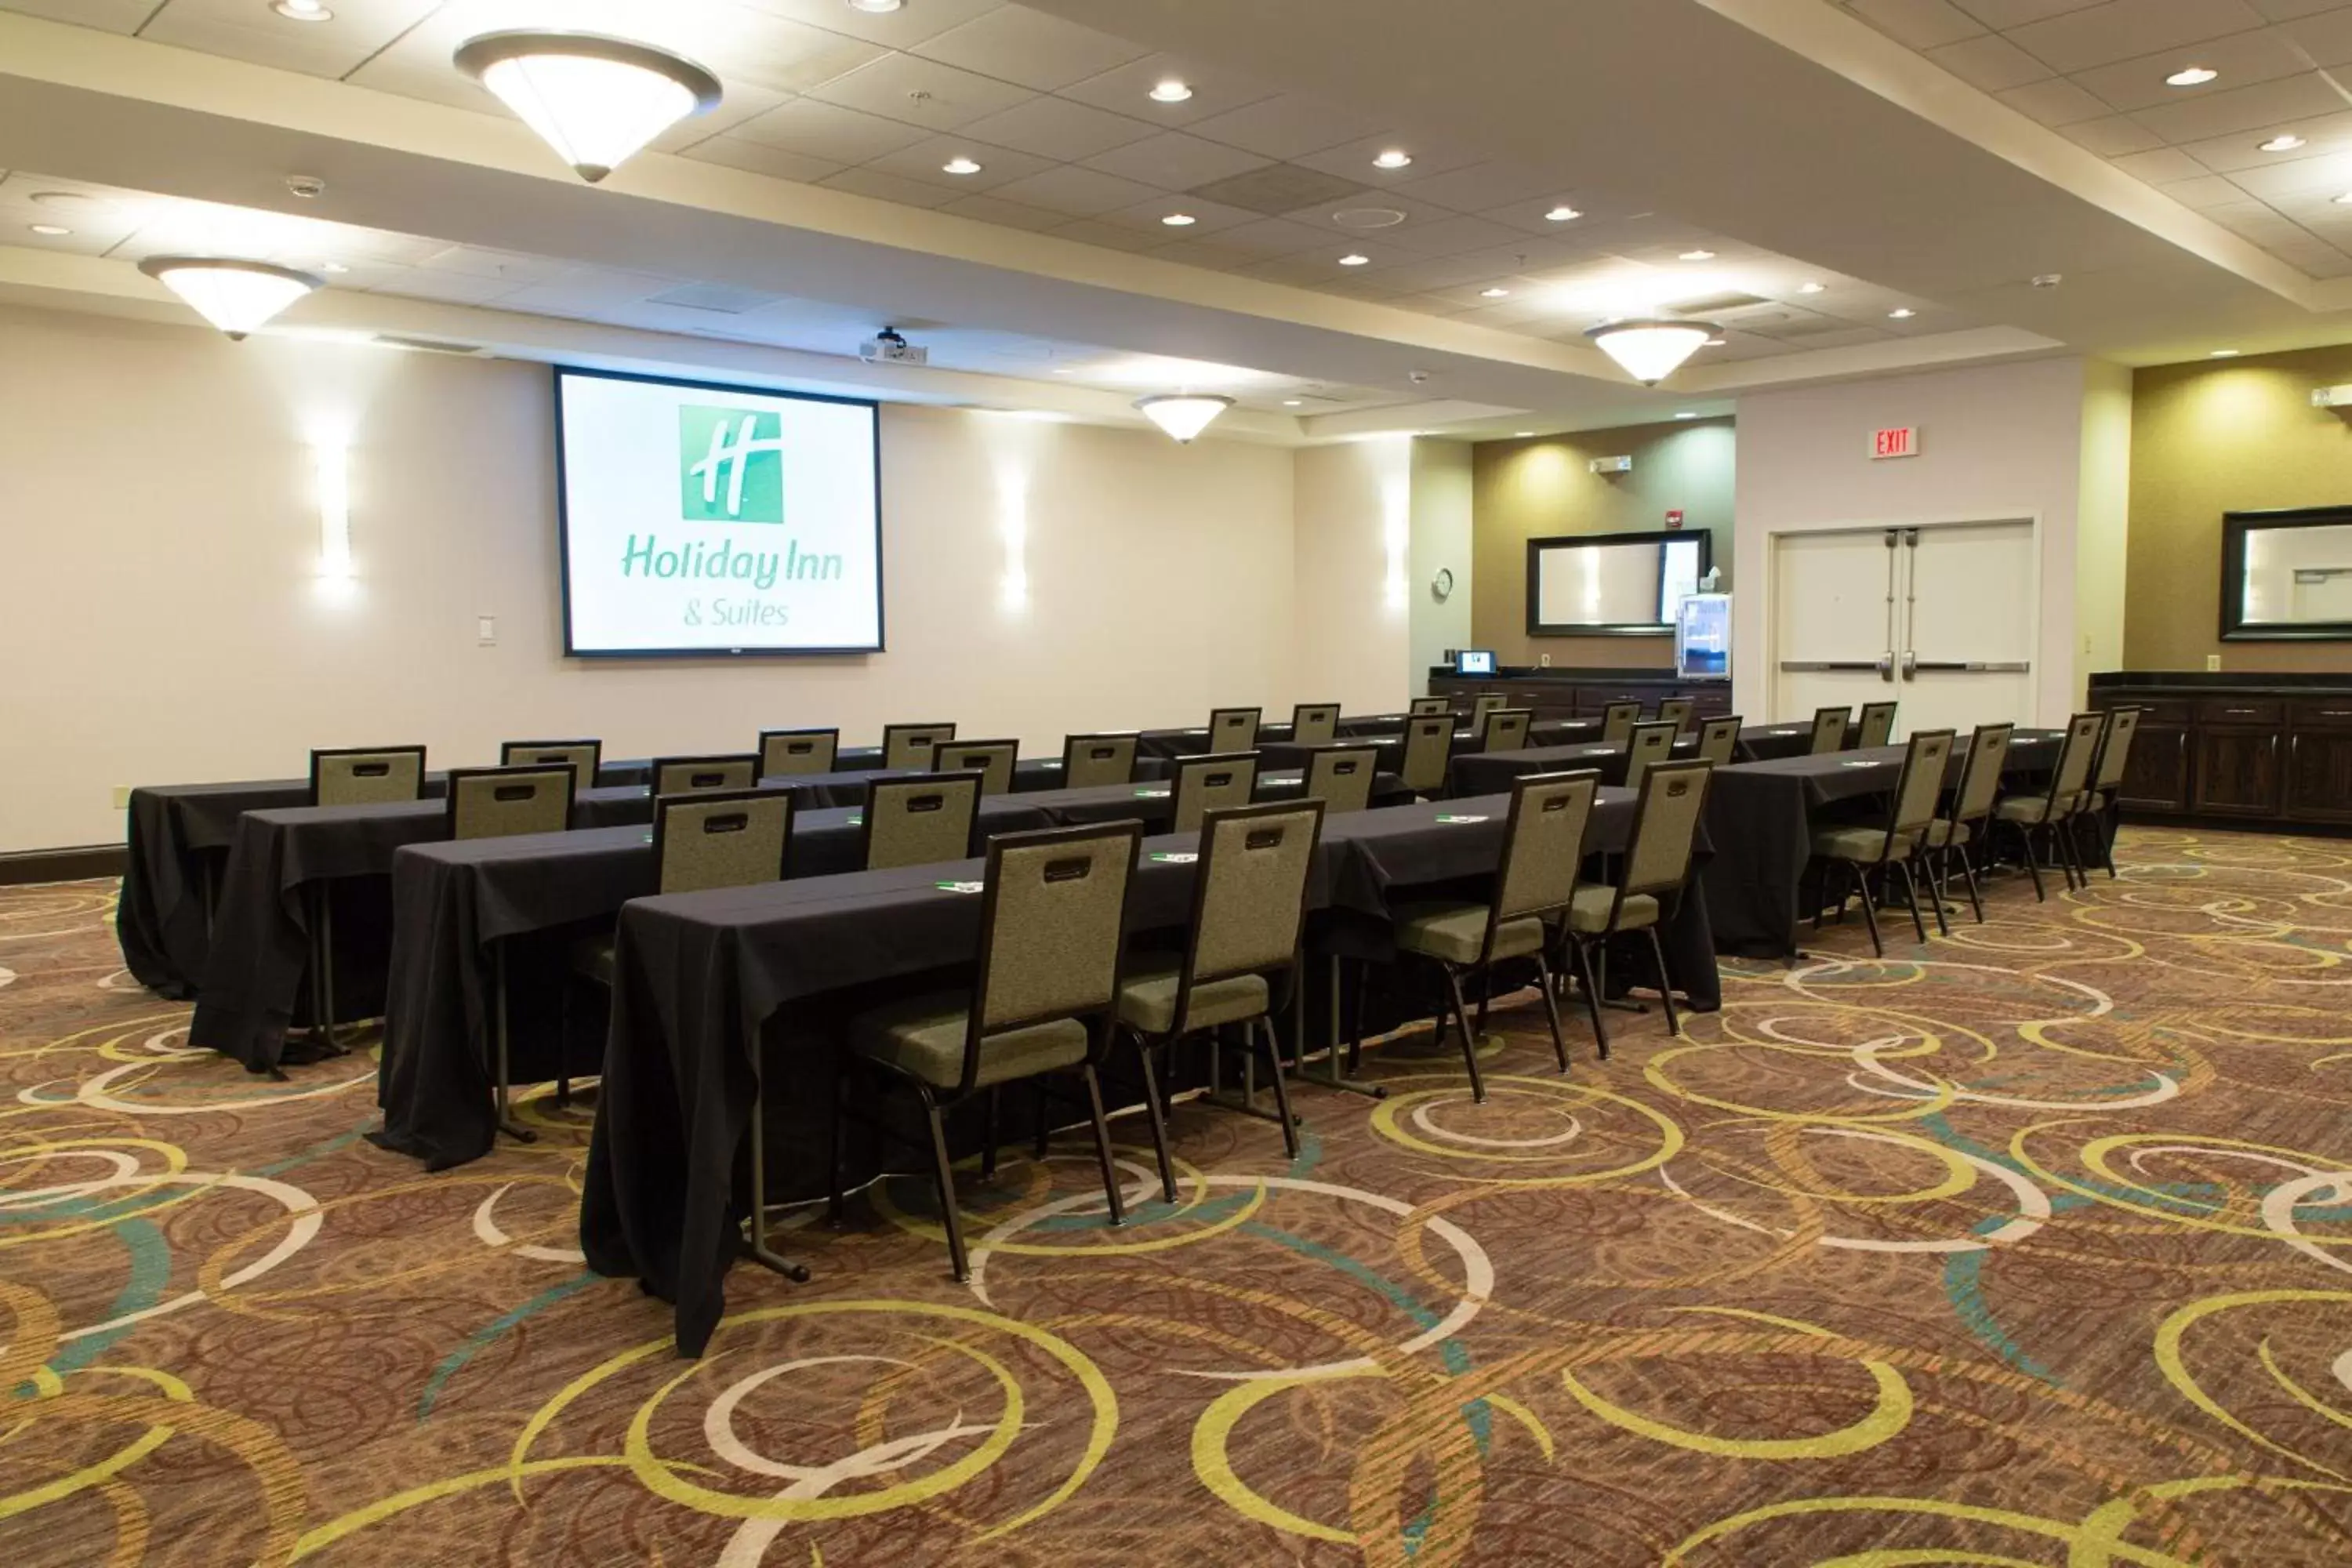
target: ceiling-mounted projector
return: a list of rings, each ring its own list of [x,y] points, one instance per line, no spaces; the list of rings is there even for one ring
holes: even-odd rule
[[[912,344],[893,328],[886,326],[875,337],[861,343],[859,351],[860,358],[866,363],[921,366],[928,363],[928,350]]]

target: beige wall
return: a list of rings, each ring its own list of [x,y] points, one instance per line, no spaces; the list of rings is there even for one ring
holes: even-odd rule
[[[1295,605],[1285,605],[1292,642],[1294,682],[1301,700],[1339,701],[1349,713],[1396,711],[1404,705],[1412,652],[1412,623],[1408,599],[1412,509],[1412,439],[1401,435],[1297,449],[1295,467]],[[1232,614],[1231,601],[1213,590],[1201,607],[1213,621]]]
[[[1477,645],[1474,637],[1475,511],[1474,447],[1463,442],[1417,438],[1412,444],[1411,464],[1411,546],[1405,587],[1411,609],[1411,640],[1407,655],[1406,696],[1425,695],[1429,668],[1441,663],[1444,649]],[[1431,587],[1440,570],[1452,572],[1453,592],[1441,601]]]
[[[436,763],[494,762],[499,741],[531,733],[600,735],[614,756],[749,746],[760,726],[837,723],[856,742],[894,719],[954,718],[969,735],[1017,735],[1034,749],[1057,749],[1065,729],[1199,722],[1215,703],[1293,701],[1293,453],[1275,448],[952,411],[887,405],[882,422],[888,653],[860,658],[583,662],[561,657],[549,374],[544,367],[278,339],[235,344],[206,330],[0,310],[0,536],[5,545],[0,721],[0,850],[120,840],[119,784],[297,775],[311,745],[424,741]],[[349,432],[356,579],[344,593],[321,590],[310,439],[334,428]],[[1026,592],[1008,595],[1008,557],[1018,537]],[[1393,706],[1401,677],[1384,673],[1366,696]],[[1402,612],[1382,670],[1402,669]],[[498,644],[478,646],[478,615],[498,616]]]
[[[2086,688],[2089,673],[2124,668],[2126,630],[2133,407],[2132,374],[2127,368],[2095,360],[2086,365],[2083,411],[2075,597],[2077,668]]]
[[[2129,588],[2123,662],[2135,670],[2202,670],[2208,655],[2220,654],[2226,670],[2352,671],[2352,643],[2221,642],[2221,520],[2226,511],[2352,504],[2352,420],[2337,411],[2309,406],[2313,388],[2352,382],[2352,345],[2318,350],[2144,369],[2135,376],[2131,458]]]
[[[1530,637],[1526,631],[1526,541],[1553,534],[1663,531],[1668,510],[1683,510],[1685,530],[1707,529],[1713,536],[1712,555],[1730,586],[1736,436],[1730,419],[1714,419],[1628,427],[1529,439],[1482,443],[1475,448],[1475,567],[1473,646],[1495,648],[1502,664],[1538,665],[1547,654],[1554,665],[1570,668],[1673,668],[1673,637]],[[1590,472],[1591,458],[1627,454],[1634,458],[1632,473],[1607,477]]]

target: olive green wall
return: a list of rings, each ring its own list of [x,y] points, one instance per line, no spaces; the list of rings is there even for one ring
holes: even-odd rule
[[[2202,670],[2209,654],[2221,654],[2225,670],[2352,671],[2352,643],[2221,642],[2219,637],[2221,517],[2225,511],[2352,504],[2352,421],[2336,411],[2310,406],[2313,388],[2352,382],[2352,345],[2142,369],[2135,376],[2124,663],[2133,669]]]
[[[1731,418],[1725,416],[1476,445],[1473,470],[1474,555],[1473,646],[1494,648],[1504,664],[1538,666],[1546,654],[1559,668],[1672,668],[1673,637],[1528,637],[1526,631],[1526,541],[1556,534],[1663,531],[1667,510],[1682,510],[1686,531],[1706,528],[1712,535],[1712,557],[1730,587],[1735,434]],[[1590,472],[1590,459],[1619,454],[1635,459],[1630,474],[1604,476]]]

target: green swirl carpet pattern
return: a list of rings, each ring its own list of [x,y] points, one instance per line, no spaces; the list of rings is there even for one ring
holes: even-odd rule
[[[1138,1213],[1108,1230],[1083,1137],[967,1183],[973,1280],[953,1284],[923,1182],[885,1183],[838,1233],[809,1223],[788,1240],[818,1271],[804,1288],[743,1266],[707,1357],[677,1361],[661,1304],[583,1270],[573,1226],[586,1125],[532,1104],[542,1141],[438,1176],[370,1146],[373,1065],[352,1058],[271,1084],[182,1046],[185,1013],[133,989],[110,943],[110,883],[0,892],[0,1560],[11,1564],[1434,1564],[2114,1568],[2352,1563],[2352,845],[2132,830],[2119,879],[2044,905],[2004,880],[1990,922],[1872,962],[1858,923],[1823,932],[1804,965],[1737,967],[1724,1010],[1670,1039],[1657,1016],[1622,1016],[1615,1057],[1556,1076],[1531,995],[1496,1013],[1486,1107],[1471,1105],[1457,1062],[1398,1043],[1368,1068],[1393,1088],[1385,1102],[1304,1089],[1309,1136],[1295,1163],[1263,1122],[1181,1110],[1181,1202],[1158,1202],[1140,1127],[1117,1123]]]

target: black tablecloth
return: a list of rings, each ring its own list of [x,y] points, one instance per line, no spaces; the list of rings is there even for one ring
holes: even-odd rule
[[[1543,746],[1500,752],[1465,752],[1454,757],[1450,766],[1451,793],[1463,795],[1507,793],[1515,779],[1533,773],[1591,771],[1601,773],[1603,784],[1619,785],[1624,782],[1629,749],[1626,744],[1587,742],[1579,744]],[[1801,748],[1810,743],[1810,730],[1767,726],[1742,730],[1737,754],[1749,761],[1796,753],[1781,749],[1793,731]],[[1678,737],[1672,754],[1679,761],[1696,755],[1699,737],[1695,733]]]
[[[240,816],[246,811],[303,806],[310,795],[307,779],[140,787],[131,792],[126,818],[127,860],[118,909],[117,931],[127,968],[140,983],[174,1000],[193,998],[206,967],[212,912],[204,900],[208,886],[217,894],[225,858]],[[645,761],[604,762],[599,768],[599,785],[644,784],[650,767]],[[443,774],[433,772],[424,781],[425,795],[437,798],[443,792]]]
[[[698,1355],[723,1310],[723,1283],[747,1209],[739,1170],[755,1087],[750,1047],[764,1036],[771,1095],[772,1198],[822,1191],[830,1066],[822,1030],[802,1016],[843,991],[898,984],[971,961],[977,944],[981,899],[942,886],[981,879],[982,861],[629,901],[619,920],[613,1007],[581,1220],[589,1265],[606,1275],[640,1277],[648,1290],[674,1303],[678,1347]],[[1493,872],[1500,849],[1507,797],[1342,815],[1330,819],[1307,892],[1309,907],[1382,921],[1393,891]],[[1154,858],[1197,849],[1197,834],[1147,838],[1131,898],[1129,926],[1135,932],[1180,927],[1189,919],[1194,867]],[[1688,896],[1669,939],[1677,977],[1701,1005],[1716,1005],[1718,991],[1703,899]],[[1594,847],[1622,846],[1633,806],[1626,792],[1604,792]],[[1444,824],[1440,816],[1483,819]]]
[[[510,1058],[517,1082],[545,1081],[562,1040],[570,940],[614,916],[626,900],[652,894],[657,873],[649,830],[635,826],[485,839],[411,844],[394,852],[392,871],[393,938],[387,968],[385,1041],[380,1062],[378,1100],[386,1122],[373,1141],[442,1169],[487,1154],[493,1143],[494,943],[506,943]],[[861,810],[802,808],[795,816],[786,873],[795,879],[836,876],[857,870],[864,844]],[[1049,816],[1015,796],[982,801],[978,829],[984,836],[1052,826]],[[590,1071],[601,1052],[601,1034],[571,1058]]]
[[[1704,884],[1719,952],[1748,956],[1785,957],[1797,952],[1802,886],[1816,821],[1835,813],[1840,805],[1890,794],[1899,775],[1906,749],[1900,745],[1820,755],[1801,755],[1718,769],[1711,785],[1706,816],[1717,855]],[[2003,770],[2012,787],[2054,765],[2062,733],[2049,731],[2020,731],[2015,733]],[[1969,747],[1965,737],[1954,750],[1948,769],[1948,783],[1957,783]]]
[[[1604,725],[1598,720],[1544,721],[1530,727],[1529,744],[1548,749],[1597,742]],[[1386,773],[1402,771],[1404,742],[1401,729],[1385,733],[1343,736],[1343,741],[1358,742],[1375,749],[1378,767]],[[1262,742],[1258,749],[1262,765],[1271,768],[1305,768],[1317,747],[1296,745],[1284,742]],[[1457,730],[1454,742],[1456,755],[1469,755],[1474,741],[1471,730]]]

